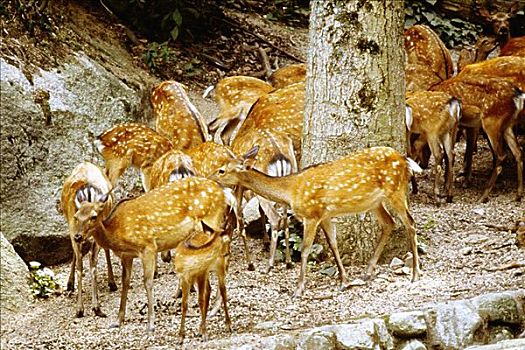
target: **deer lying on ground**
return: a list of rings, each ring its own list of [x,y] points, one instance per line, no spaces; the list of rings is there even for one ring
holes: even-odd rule
[[[160,134],[171,140],[174,149],[178,149],[184,151],[196,146],[210,139],[207,126],[205,120],[197,109],[192,103],[186,93],[184,85],[174,81],[164,81],[154,88],[150,97],[156,119],[155,129]]]
[[[220,111],[217,117],[209,123],[209,129],[214,135],[214,142],[221,144],[230,145],[232,140],[231,135],[238,126],[242,125],[252,105],[256,102],[258,98],[265,95],[274,89],[271,85],[257,78],[246,76],[231,76],[220,80],[214,88],[214,98],[219,106]],[[205,96],[211,91],[210,88],[206,91]]]
[[[154,331],[154,317],[153,278],[157,252],[174,248],[198,227],[202,221],[215,231],[220,230],[223,226],[226,209],[225,195],[222,188],[215,182],[204,178],[192,177],[173,182],[132,199],[125,200],[118,203],[106,219],[102,214],[106,206],[107,194],[97,202],[84,204],[75,215],[79,223],[77,234],[82,242],[92,236],[102,248],[111,250],[122,259],[122,289],[117,327],[124,323],[127,298],[130,282],[133,259],[137,257],[141,260],[144,272],[144,282],[148,303],[148,331]]]
[[[149,190],[151,167],[156,160],[172,148],[170,140],[148,127],[144,125],[136,123],[123,123],[115,126],[107,130],[97,137],[94,143],[98,151],[104,159],[105,163],[106,172],[112,185],[115,186],[118,179],[125,171],[128,167],[132,166],[138,168],[141,173],[143,186],[145,191]]]
[[[174,262],[175,271],[177,272],[182,290],[182,311],[180,329],[179,334],[181,338],[180,342],[182,343],[185,336],[185,322],[188,305],[188,300],[190,288],[197,283],[199,305],[201,316],[200,333],[205,341],[207,339],[206,320],[210,297],[210,289],[209,276],[210,272],[216,272],[218,280],[218,288],[222,300],[223,308],[225,315],[225,323],[228,331],[231,332],[231,321],[228,311],[225,279],[229,261],[231,236],[228,232],[220,230],[214,230],[207,226],[203,221],[202,225],[205,232],[197,232],[191,235],[175,249]]]
[[[368,265],[366,277],[370,278],[394,225],[393,219],[385,207],[387,203],[399,215],[405,226],[413,255],[412,281],[418,280],[420,275],[415,224],[407,205],[407,194],[408,182],[413,172],[421,170],[415,162],[406,158],[390,147],[375,147],[359,151],[337,160],[304,169],[298,173],[283,177],[272,177],[252,168],[258,151],[257,145],[247,153],[219,170],[212,178],[227,186],[241,185],[272,201],[288,205],[297,217],[301,218],[304,226],[303,241],[301,256],[301,269],[295,295],[300,296],[304,293],[307,262],[316,233],[317,228],[320,224],[337,263],[342,288],[348,285],[347,276],[338,252],[335,228],[330,220],[334,217],[370,211],[374,212],[382,227],[382,233],[374,253]]]
[[[454,145],[458,128],[461,112],[461,105],[459,101],[452,96],[446,93],[433,91],[421,91],[407,94],[406,103],[406,114],[407,140],[411,140],[411,134],[417,134],[421,135],[413,145],[408,144],[409,156],[413,158],[413,154],[421,151],[421,147],[416,144],[423,142],[428,144],[434,157],[434,195],[436,203],[439,203],[439,178],[442,172],[443,150],[445,154],[445,188],[446,200],[449,204],[452,200],[453,169],[454,163]]]
[[[406,77],[407,90],[411,91],[426,90],[432,86],[453,76],[453,65],[450,53],[438,35],[431,29],[424,25],[415,25],[406,29],[404,33],[404,45],[407,56],[407,64],[405,68],[407,72]]]
[[[508,79],[495,78],[479,75],[469,75],[465,73],[475,64],[466,67],[461,74],[434,87],[438,91],[443,91],[459,98],[462,102],[462,117],[459,125],[467,129],[467,146],[465,154],[464,170],[465,182],[469,184],[472,171],[472,163],[473,143],[476,142],[478,132],[480,127],[484,130],[490,143],[494,157],[492,174],[479,201],[484,202],[488,201],[488,196],[494,185],[499,174],[502,170],[502,162],[506,158],[505,143],[508,145],[516,160],[517,168],[518,186],[516,200],[520,200],[523,195],[523,163],[521,150],[512,129],[517,120],[517,116],[523,108],[523,103],[525,96],[515,85],[513,81]]]
[[[307,69],[306,64],[302,63],[292,64],[280,68],[273,72],[268,79],[270,83],[275,89],[279,89],[295,83],[302,82],[306,81],[306,77]]]
[[[99,167],[89,162],[83,162],[76,166],[71,173],[66,179],[64,183],[61,195],[61,207],[69,227],[69,231],[74,254],[71,265],[71,269],[67,285],[67,291],[74,291],[75,274],[77,276],[78,285],[77,306],[76,316],[81,318],[84,314],[84,310],[82,294],[83,290],[82,286],[83,276],[82,249],[83,242],[82,237],[78,232],[82,227],[82,223],[76,217],[77,212],[82,211],[85,206],[89,206],[96,202],[105,194],[109,193],[111,190],[110,182]],[[93,310],[97,316],[103,317],[107,316],[101,310],[98,297],[97,274],[97,260],[100,247],[95,242],[91,242],[90,270],[92,281],[92,296]],[[114,279],[109,250],[105,248],[105,253],[108,272],[108,279],[109,289],[112,291],[118,290]],[[101,209],[101,217],[105,218],[111,209],[113,199],[108,197],[106,203]]]
[[[273,177],[280,177],[289,175],[298,171],[298,167],[294,152],[292,139],[285,133],[273,131],[252,129],[240,137],[236,138],[232,146],[234,152],[239,155],[246,154],[254,144],[258,144],[259,148],[257,159],[254,169]],[[280,230],[284,230],[285,244],[285,258],[287,268],[292,268],[291,256],[289,248],[289,238],[288,207],[280,203],[274,203],[268,200],[263,197],[259,197],[259,203],[270,223],[271,233],[271,242],[268,238],[266,230],[264,236],[265,241],[270,243],[270,255],[268,267],[268,271],[273,267],[274,263],[277,246],[278,234]],[[237,195],[237,202],[240,207],[244,190],[241,185]],[[239,220],[239,226],[244,222],[242,216]],[[243,213],[239,207],[238,212]]]

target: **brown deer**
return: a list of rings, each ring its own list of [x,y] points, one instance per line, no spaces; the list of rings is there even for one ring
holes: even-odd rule
[[[480,36],[474,45],[470,47],[466,47],[461,50],[457,62],[457,71],[458,73],[462,71],[464,67],[470,64],[481,62],[487,59],[490,53],[496,49],[498,45],[497,41],[494,37],[486,36]]]
[[[82,162],[74,168],[72,172],[66,179],[63,185],[60,202],[61,208],[69,227],[69,232],[74,253],[71,264],[71,268],[67,286],[68,291],[74,291],[75,274],[77,276],[78,285],[77,306],[76,316],[81,318],[84,314],[84,310],[82,294],[83,290],[82,284],[83,278],[82,248],[84,241],[80,231],[82,227],[76,216],[77,212],[83,210],[83,206],[89,206],[98,201],[103,195],[111,192],[111,185],[108,179],[99,167],[89,162]],[[102,317],[106,316],[101,310],[98,296],[97,275],[97,261],[100,247],[94,242],[90,242],[86,241],[85,243],[91,243],[90,270],[92,278],[92,296],[93,310],[96,315]],[[109,250],[105,248],[105,253],[108,272],[108,279],[109,289],[112,291],[118,290],[114,279]],[[107,200],[105,206],[101,208],[101,216],[105,218],[111,209],[113,200],[110,195]]]
[[[445,186],[446,200],[449,204],[452,200],[452,190],[454,158],[454,145],[458,128],[461,112],[461,104],[457,99],[447,93],[436,91],[421,91],[407,94],[406,103],[407,107],[406,112],[407,140],[411,140],[411,134],[419,134],[418,142],[425,141],[430,147],[431,152],[434,158],[434,194],[435,200],[439,205],[439,181],[442,171],[443,151],[445,154]],[[415,145],[408,144],[409,156],[413,158],[413,154],[421,152],[420,147]]]
[[[154,331],[153,280],[157,253],[174,248],[190,234],[203,222],[215,231],[219,230],[223,227],[226,208],[225,195],[221,186],[215,182],[204,178],[192,177],[173,182],[135,198],[122,201],[117,204],[106,219],[101,215],[106,205],[106,196],[97,202],[84,205],[75,215],[79,223],[79,233],[84,240],[92,236],[103,249],[110,249],[122,259],[122,288],[117,327],[124,323],[128,289],[129,290],[133,259],[137,257],[141,260],[144,272],[144,282],[148,303],[148,331]]]
[[[142,124],[136,123],[121,123],[107,130],[97,137],[94,143],[98,151],[105,161],[105,166],[107,174],[113,186],[128,167],[132,166],[140,170],[142,178],[142,183],[145,191],[149,191],[150,177],[150,172],[154,162],[165,153],[172,149],[172,144],[169,139],[159,134],[152,129]]]
[[[238,126],[242,124],[252,106],[258,98],[265,95],[275,89],[271,85],[257,78],[246,76],[232,76],[221,79],[214,88],[214,98],[220,109],[218,116],[209,124],[209,129],[214,135],[214,142],[227,145],[231,145],[231,134]],[[204,95],[211,91],[209,88]]]
[[[404,33],[404,45],[407,56],[407,66],[404,68],[407,70],[406,79],[407,90],[411,91],[424,90],[428,90],[431,86],[451,77],[454,73],[452,59],[450,53],[438,35],[430,28],[424,25],[415,25],[406,29]]]
[[[484,19],[491,24],[491,31],[501,48],[509,41],[511,37],[510,26],[510,19],[515,15],[519,8],[519,2],[517,1],[512,3],[508,10],[509,11],[502,11],[490,12],[483,6],[479,11],[480,16]]]
[[[157,159],[153,164],[150,172],[148,189],[151,190],[164,185],[170,182],[182,179],[187,177],[196,176],[197,172],[194,167],[191,157],[179,150],[172,149]]]
[[[502,162],[506,158],[505,143],[509,146],[517,163],[518,186],[516,200],[520,200],[523,194],[523,170],[522,153],[512,128],[517,120],[517,116],[523,108],[523,102],[525,95],[520,90],[515,88],[514,80],[509,79],[495,78],[474,74],[468,74],[471,67],[484,64],[484,62],[467,66],[458,76],[441,83],[433,88],[438,91],[444,91],[460,99],[463,107],[460,125],[467,129],[467,146],[465,154],[464,168],[465,182],[469,183],[471,178],[473,145],[476,141],[480,126],[487,136],[493,151],[494,159],[492,174],[479,200],[483,202],[488,201],[488,196],[494,185],[499,174],[502,170]]]
[[[516,37],[509,39],[507,43],[501,48],[500,52],[500,56],[516,56],[525,57],[525,36],[519,36],[521,37]]]
[[[204,232],[197,232],[191,235],[183,242],[179,244],[175,250],[174,263],[175,270],[179,276],[180,285],[182,289],[182,311],[180,329],[179,333],[182,343],[185,336],[185,322],[188,305],[188,300],[190,288],[195,284],[197,284],[199,305],[201,316],[200,333],[205,341],[207,338],[206,321],[210,297],[210,289],[209,276],[210,272],[216,272],[218,280],[218,288],[222,300],[223,308],[225,315],[225,323],[228,331],[231,332],[231,320],[228,311],[225,279],[229,261],[231,236],[225,231],[219,230],[214,230],[202,222]]]
[[[164,81],[152,90],[151,101],[156,119],[155,129],[160,134],[171,140],[174,149],[187,150],[197,145],[210,139],[207,127],[204,119],[198,110],[192,103],[187,95],[183,84],[173,81]]]
[[[421,171],[415,161],[409,160],[390,147],[375,147],[358,151],[338,160],[310,167],[292,175],[281,177],[272,177],[252,168],[259,148],[255,146],[249,152],[217,171],[213,178],[227,186],[241,185],[272,201],[288,205],[297,217],[301,218],[304,226],[303,241],[301,256],[301,269],[295,296],[301,296],[304,290],[307,261],[316,233],[317,228],[320,224],[337,263],[342,287],[347,287],[348,280],[338,252],[335,228],[330,220],[334,217],[363,212],[373,211],[381,224],[383,230],[373,256],[369,262],[366,276],[370,278],[394,225],[393,218],[385,207],[386,203],[399,215],[405,226],[413,255],[412,281],[418,280],[420,272],[414,220],[409,211],[407,200],[408,183],[413,171]]]
[[[302,82],[306,81],[307,66],[303,63],[298,63],[296,64],[291,64],[280,68],[273,72],[268,79],[270,83],[275,89],[279,89],[295,83]]]
[[[242,155],[249,151],[254,144],[258,145],[259,149],[254,169],[273,177],[280,177],[289,175],[298,171],[298,167],[294,152],[292,139],[286,133],[273,131],[252,129],[240,137],[236,138],[232,146],[233,151],[238,155]],[[274,263],[279,230],[283,230],[285,239],[285,258],[287,268],[292,268],[291,256],[289,248],[288,207],[280,203],[275,203],[268,200],[263,197],[259,197],[259,202],[262,209],[268,219],[272,233],[270,242],[266,230],[264,237],[265,241],[270,243],[270,255],[268,267],[268,271],[273,267]],[[238,197],[237,202],[240,206],[243,191],[242,186],[237,193]],[[239,225],[243,224],[243,220],[241,217]],[[242,213],[241,209],[237,210]]]

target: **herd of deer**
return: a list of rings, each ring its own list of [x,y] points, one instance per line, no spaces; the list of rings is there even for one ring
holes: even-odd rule
[[[247,76],[233,76],[222,79],[214,88],[214,98],[221,111],[209,125],[189,99],[184,86],[174,81],[165,81],[153,89],[151,99],[156,120],[154,129],[138,123],[125,123],[114,126],[97,137],[95,144],[105,163],[105,170],[88,162],[80,163],[65,181],[61,197],[61,205],[68,224],[74,255],[67,287],[73,292],[76,277],[78,294],[76,316],[84,315],[82,292],[82,246],[93,240],[90,259],[93,310],[97,316],[105,316],[100,307],[97,285],[97,256],[101,247],[106,253],[110,290],[116,290],[109,254],[111,249],[122,261],[122,289],[117,327],[124,322],[133,259],[138,257],[142,261],[148,305],[148,330],[154,330],[153,281],[159,251],[164,261],[170,261],[169,250],[174,249],[173,263],[182,291],[182,316],[180,335],[183,340],[189,288],[197,285],[201,319],[200,333],[206,337],[206,317],[210,296],[209,272],[217,273],[227,328],[232,330],[228,312],[225,278],[229,260],[230,243],[235,232],[243,238],[248,270],[254,268],[245,233],[242,206],[249,198],[260,195],[260,207],[268,218],[271,230],[269,268],[273,267],[278,235],[282,229],[288,241],[288,208],[301,220],[304,226],[300,273],[295,297],[304,293],[307,261],[318,227],[322,229],[336,260],[342,289],[349,285],[338,251],[333,217],[369,211],[374,212],[382,227],[382,233],[365,275],[370,278],[394,225],[393,218],[386,208],[386,204],[399,216],[405,226],[413,256],[412,280],[417,280],[420,274],[415,227],[407,202],[408,183],[420,169],[417,163],[390,147],[377,147],[361,150],[335,161],[299,170],[306,70],[304,63],[278,69],[267,82]],[[525,86],[525,37],[509,39],[501,51],[507,53],[520,46],[519,54],[500,57],[467,65],[454,77],[451,55],[437,35],[428,27],[417,25],[405,30],[405,46],[407,57],[407,109],[406,122],[410,156],[423,163],[428,162],[427,145],[435,159],[435,195],[438,200],[438,178],[442,172],[441,164],[445,157],[445,185],[447,201],[452,200],[454,149],[458,128],[465,128],[467,137],[465,173],[467,182],[471,175],[471,157],[480,127],[485,132],[494,152],[494,169],[481,200],[487,200],[505,157],[504,141],[509,145],[518,165],[518,199],[523,195],[521,151],[512,128],[524,116],[522,112]],[[112,191],[119,178],[130,165],[140,171],[145,194],[115,203]],[[291,256],[286,251],[286,266],[291,268]]]

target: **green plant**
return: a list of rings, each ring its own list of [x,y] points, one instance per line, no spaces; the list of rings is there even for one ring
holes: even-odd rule
[[[169,47],[168,42],[159,43],[155,42],[151,42],[148,46],[142,57],[145,63],[149,68],[154,69],[158,68],[160,65],[168,63],[174,59],[176,55],[174,50]]]
[[[201,61],[196,58],[193,58],[192,60],[184,65],[184,72],[183,74],[187,77],[191,77],[193,76],[202,74],[202,69],[199,68],[200,64],[201,66]]]
[[[406,3],[405,10],[405,26],[408,27],[417,24],[425,24],[432,28],[440,37],[447,46],[452,47],[467,43],[472,43],[477,40],[478,36],[482,29],[481,26],[470,23],[458,18],[450,18],[436,10],[435,5],[438,0],[416,0]]]
[[[301,256],[302,245],[303,241],[302,236],[296,233],[290,233],[289,241],[291,250],[292,260],[299,261]],[[318,262],[322,253],[324,248],[321,244],[314,243],[312,246],[312,249],[308,259],[309,261]],[[284,234],[280,231],[278,239],[279,241],[278,248],[283,254],[286,247],[286,243],[284,238]]]
[[[46,267],[42,267],[41,263],[32,260],[29,264],[32,278],[31,290],[33,295],[36,297],[46,298],[57,291],[58,285],[55,280],[55,276],[53,271]]]
[[[435,219],[431,218],[429,218],[425,223],[422,228],[426,231],[430,230],[436,227],[437,225],[437,223]]]

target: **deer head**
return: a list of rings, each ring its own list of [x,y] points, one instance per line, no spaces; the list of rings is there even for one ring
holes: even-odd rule
[[[515,15],[518,10],[518,3],[517,1],[512,4],[507,12],[490,12],[484,7],[480,8],[479,14],[487,21],[491,24],[492,28],[492,32],[496,37],[498,41],[501,45],[505,44],[510,38],[510,25],[509,20]]]

